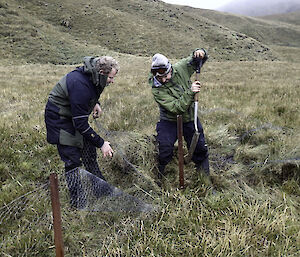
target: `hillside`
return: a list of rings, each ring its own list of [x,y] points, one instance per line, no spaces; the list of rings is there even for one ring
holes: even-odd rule
[[[275,21],[279,22],[278,21],[287,23],[299,26],[300,24],[300,11],[294,11],[296,12],[292,12],[285,14],[280,14],[264,16],[259,17],[262,19]]]
[[[75,63],[81,60],[82,55],[109,53],[109,51],[137,55],[150,56],[157,52],[161,52],[173,58],[185,57],[191,50],[202,46],[209,50],[212,59],[219,60],[273,60],[278,57],[267,44],[275,41],[269,33],[266,37],[257,37],[251,34],[253,26],[247,29],[250,21],[243,17],[226,15],[226,19],[229,23],[211,17],[211,11],[192,8],[187,8],[166,4],[160,1],[132,0],[126,2],[115,0],[110,1],[104,0],[87,3],[83,0],[74,2],[73,0],[60,1],[54,0],[41,1],[35,0],[28,1],[22,0],[0,0],[0,18],[3,25],[0,30],[1,38],[1,45],[0,56],[5,59],[15,58],[22,59],[28,62],[55,63]],[[283,44],[296,41],[299,33],[296,27],[290,27],[275,25],[275,35],[282,35]],[[268,30],[273,25],[266,21],[260,21],[255,25],[262,31]],[[214,15],[220,15],[216,11]],[[228,26],[232,23],[237,25]]]
[[[227,13],[218,12],[210,10],[206,10],[196,9],[185,7],[184,9],[196,15],[200,15],[218,24],[221,24],[225,27],[233,31],[236,31],[247,36],[265,44],[270,46],[273,45],[287,46],[300,47],[300,26],[296,24],[300,23],[300,16],[296,13],[291,15],[290,23],[283,23],[280,18],[277,19],[278,16],[272,16],[274,19],[248,17],[246,16],[234,15]],[[288,17],[290,15],[286,14],[279,17]]]
[[[282,14],[286,13],[293,12],[300,10],[300,2],[297,0],[263,0],[265,1],[257,0],[233,0],[225,5],[217,9],[220,11],[238,14],[249,16],[262,16],[276,14]]]

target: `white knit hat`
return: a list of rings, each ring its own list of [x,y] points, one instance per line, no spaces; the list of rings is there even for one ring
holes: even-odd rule
[[[170,71],[171,67],[171,65],[169,61],[166,56],[158,53],[153,56],[152,61],[151,70],[165,69],[166,69],[165,75],[166,74]]]

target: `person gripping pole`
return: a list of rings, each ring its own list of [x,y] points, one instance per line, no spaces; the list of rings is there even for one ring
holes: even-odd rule
[[[149,77],[149,83],[152,88],[152,94],[160,109],[160,119],[156,126],[159,155],[158,156],[158,178],[162,177],[165,173],[165,166],[172,160],[174,145],[177,139],[177,115],[182,115],[183,123],[183,135],[189,149],[195,131],[194,120],[194,95],[200,91],[201,85],[198,80],[191,82],[191,77],[195,72],[197,68],[199,58],[202,58],[202,65],[208,60],[208,54],[203,48],[194,50],[190,56],[181,60],[172,66],[167,57],[159,53],[155,54],[152,59],[151,70]],[[210,172],[209,170],[208,149],[206,144],[202,125],[197,117],[196,123],[200,135],[193,154],[192,160],[195,164],[197,171],[201,172],[208,176]]]

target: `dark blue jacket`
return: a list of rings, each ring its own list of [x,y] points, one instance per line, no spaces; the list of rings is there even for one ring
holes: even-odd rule
[[[100,83],[95,84],[92,78],[92,73],[84,65],[69,73],[60,80],[53,89],[50,94],[48,100],[45,110],[45,120],[47,132],[47,141],[52,144],[58,144],[74,146],[82,148],[83,146],[83,136],[90,141],[97,147],[102,147],[104,140],[89,126],[88,119],[103,90],[106,85],[107,76],[99,75],[104,77],[100,79]]]

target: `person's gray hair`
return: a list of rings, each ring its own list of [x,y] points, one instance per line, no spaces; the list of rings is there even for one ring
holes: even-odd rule
[[[107,74],[111,72],[111,71],[113,67],[116,71],[117,72],[119,71],[120,67],[118,63],[113,57],[109,56],[101,56],[96,62],[96,68],[98,71],[102,70],[104,74]]]

